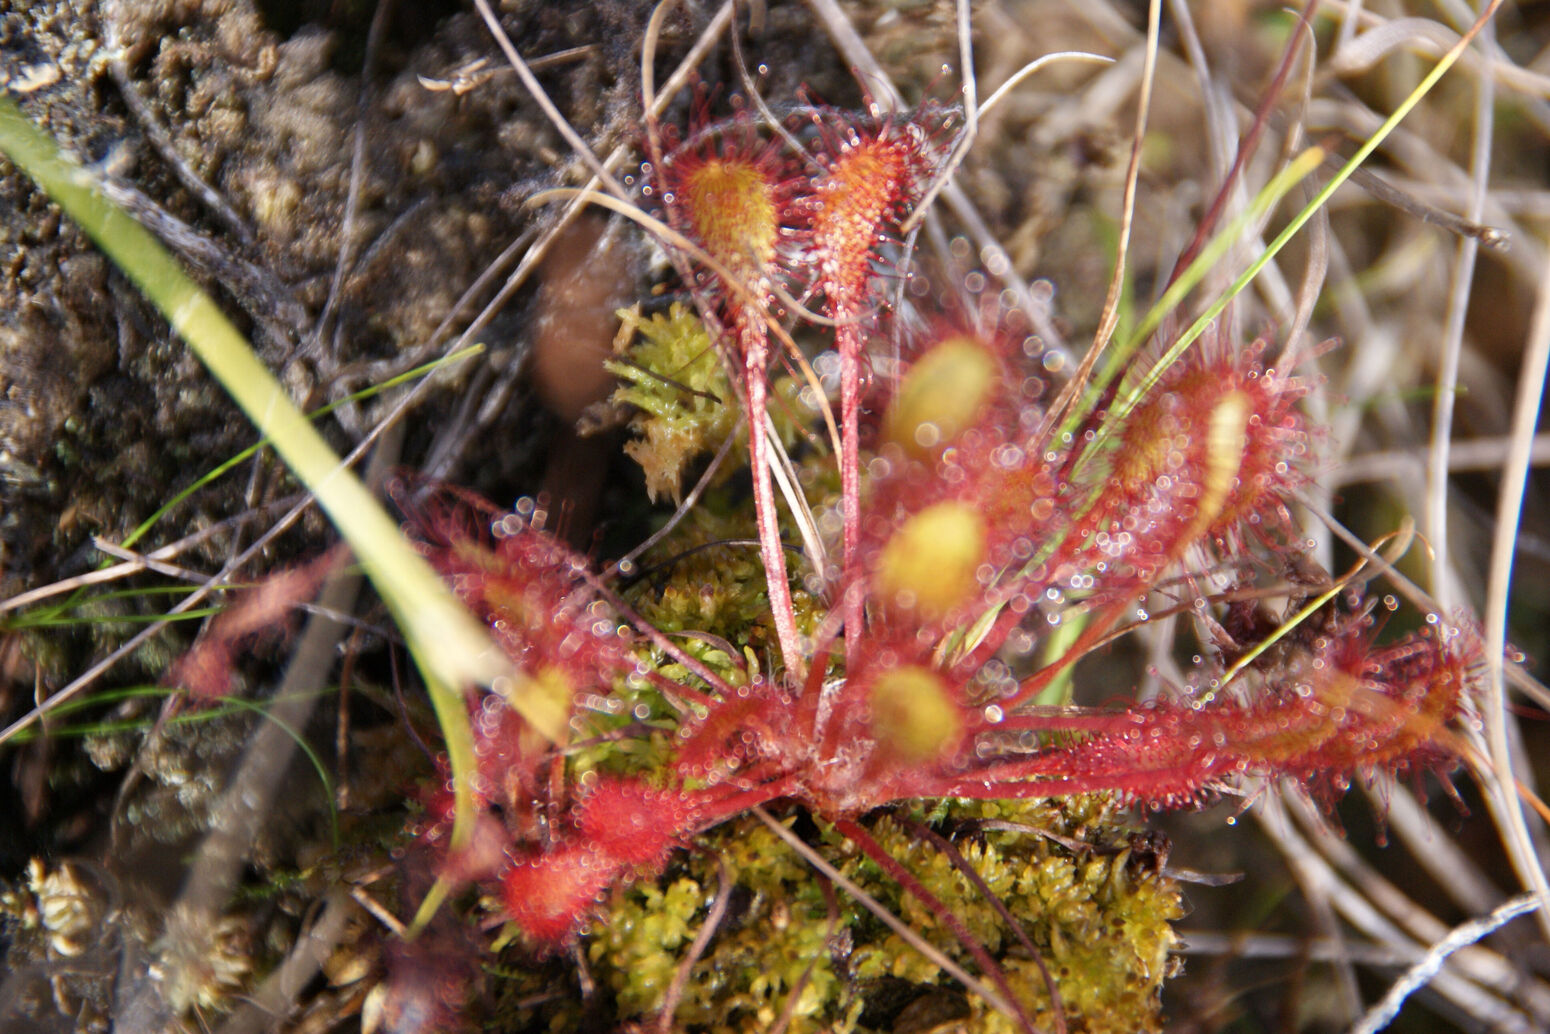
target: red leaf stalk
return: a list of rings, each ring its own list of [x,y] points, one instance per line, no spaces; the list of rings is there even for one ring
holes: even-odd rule
[[[804,653],[796,622],[771,478],[764,421],[768,397],[769,338],[766,319],[777,252],[787,232],[790,184],[783,184],[775,150],[755,146],[751,127],[744,126],[742,143],[724,139],[720,153],[708,154],[696,148],[681,148],[665,161],[663,199],[673,222],[682,226],[760,304],[750,305],[738,291],[718,282],[714,274],[699,274],[718,293],[741,359],[750,448],[750,462],[761,555],[766,573],[771,610],[785,665],[799,675],[804,669]]]
[[[836,345],[841,361],[841,436],[840,461],[843,537],[842,583],[849,587],[856,581],[861,515],[859,466],[863,352],[866,334],[865,317],[873,278],[872,263],[880,237],[894,218],[915,177],[917,151],[904,132],[886,124],[877,134],[859,134],[840,123],[838,129],[845,135],[828,160],[827,170],[817,181],[810,203],[810,234],[818,287],[825,297],[826,314],[836,321]],[[846,657],[854,656],[863,629],[863,608],[860,593],[845,592]]]
[[[1349,619],[1343,627],[1318,638],[1288,669],[1271,673],[1251,703],[1223,699],[1201,706],[1166,700],[1138,709],[1109,713],[1072,710],[1011,721],[1010,727],[1090,731],[1092,735],[1073,744],[1046,748],[1030,758],[993,765],[986,779],[972,777],[956,781],[946,790],[950,795],[982,798],[1114,791],[1152,807],[1194,805],[1235,777],[1291,778],[1327,805],[1348,786],[1348,773],[1387,773],[1451,767],[1457,756],[1449,726],[1462,712],[1479,667],[1478,636],[1460,629],[1412,636],[1386,647],[1373,649],[1364,623]]]

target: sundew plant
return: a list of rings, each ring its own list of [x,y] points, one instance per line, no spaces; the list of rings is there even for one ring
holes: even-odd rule
[[[1147,1027],[1177,902],[1164,869],[1105,878],[1130,885],[1099,924],[1125,930],[1131,965],[1100,992],[1063,962],[1058,919],[1031,935],[966,862],[962,885],[927,886],[864,819],[927,810],[939,825],[1024,815],[1015,802],[1097,795],[1150,810],[1197,806],[1227,793],[1251,802],[1282,784],[1328,811],[1353,783],[1441,783],[1472,757],[1488,663],[1477,621],[1411,590],[1415,631],[1389,631],[1398,598],[1368,588],[1393,574],[1381,541],[1338,575],[1322,567],[1302,514],[1317,478],[1322,430],[1305,410],[1317,352],[1298,325],[1251,340],[1232,311],[1232,290],[1191,326],[1171,293],[1121,339],[1099,337],[1082,368],[1061,377],[1029,315],[978,269],[961,284],[931,282],[911,257],[923,205],[946,183],[982,112],[936,103],[888,108],[869,95],[859,111],[801,102],[779,115],[765,99],[733,94],[719,115],[702,90],[684,127],[648,119],[640,176],[563,196],[609,208],[646,228],[669,259],[680,300],[652,316],[630,315],[613,366],[627,377],[634,455],[678,498],[689,463],[738,436],[752,494],[742,510],[725,448],[683,505],[649,551],[600,572],[545,532],[556,499],[504,514],[436,507],[414,514],[427,554],[520,663],[575,706],[569,745],[540,744],[496,696],[471,701],[482,834],[440,865],[487,888],[489,913],[538,958],[580,944],[627,1014],[748,1029],[866,1024],[869,945],[833,904],[784,976],[718,941],[730,885],[757,885],[760,860],[747,858],[713,891],[706,868],[682,876],[688,849],[737,853],[716,830],[752,814],[774,831],[808,816],[830,851],[871,862],[943,942],[926,957],[975,991],[971,1022],[1014,1029]],[[1198,650],[1149,700],[1093,708],[1073,705],[1083,660],[1117,640],[1148,633],[1166,656],[1174,636]],[[1229,241],[1326,156],[1317,144],[1293,158],[1238,219],[1212,205],[1165,288],[1198,280],[1203,240]],[[988,866],[1028,866],[1008,889],[1025,897],[1041,869],[984,843]],[[978,932],[961,918],[961,897],[993,902],[1001,920]],[[433,799],[425,840],[445,841],[451,798]],[[1241,145],[1235,174],[1249,167],[1268,106]],[[708,429],[709,413],[736,404],[741,427]],[[704,564],[693,553],[757,551],[757,557]],[[627,887],[658,879],[642,914]],[[927,830],[916,835],[958,860],[958,849]],[[692,945],[687,921],[705,913]]]
[[[338,846],[324,866],[383,931],[351,940],[359,993],[342,1005],[372,1030],[1132,1031],[1164,1029],[1170,980],[1240,950],[1185,917],[1245,875],[1176,866],[1252,815],[1279,849],[1313,916],[1309,937],[1243,933],[1243,951],[1302,958],[1307,1007],[1281,1004],[1289,1028],[1380,1030],[1417,994],[1466,1029],[1532,1029],[1550,1016],[1550,987],[1480,940],[1550,895],[1529,823],[1545,817],[1503,685],[1544,698],[1506,634],[1507,583],[1550,332],[1550,291],[1538,292],[1516,415],[1498,444],[1502,507],[1490,573],[1460,581],[1446,477],[1469,285],[1480,249],[1518,248],[1543,277],[1543,246],[1487,203],[1493,82],[1521,92],[1532,122],[1544,78],[1507,63],[1484,12],[1452,11],[1453,29],[1351,7],[1249,13],[1257,71],[1234,84],[1212,71],[1188,4],[1153,5],[1146,27],[1098,18],[1037,61],[993,40],[1002,9],[855,10],[816,0],[804,9],[855,77],[845,100],[778,83],[751,27],[793,11],[661,4],[640,24],[637,127],[603,157],[552,100],[504,18],[478,0],[493,56],[421,88],[474,94],[493,86],[497,52],[569,154],[570,174],[519,198],[535,229],[520,269],[542,269],[527,376],[596,465],[636,468],[609,493],[549,477],[507,505],[487,502],[434,470],[398,474],[387,486],[410,544],[490,633],[503,673],[482,685],[448,686],[409,605],[391,607],[432,686],[441,722],[402,826]],[[1428,228],[1460,292],[1432,340],[1384,345],[1366,294],[1393,269],[1357,269],[1341,207],[1372,203]],[[1411,420],[1379,383],[1405,349],[1427,352],[1431,487],[1351,531],[1335,515],[1365,420]],[[207,709],[228,697],[244,643],[325,580],[327,557],[273,578],[218,620],[163,680]],[[1357,841],[1439,837],[1468,821],[1500,834],[1502,861],[1491,875],[1447,846],[1435,870],[1456,876],[1453,931],[1380,875]],[[1067,119],[1087,124],[1038,154],[1082,219],[1020,242],[998,238],[977,206],[1021,177],[991,167],[1027,154],[1003,137]],[[1446,195],[1374,173],[1373,154],[1414,161],[1404,117],[1424,101],[1467,110],[1474,89],[1476,148]],[[153,946],[179,992],[166,1015],[204,1017],[228,1008],[262,966],[243,949],[196,961],[179,911]],[[74,871],[37,863],[6,900],[45,960],[85,950],[61,914]],[[1388,61],[1405,85],[1375,112],[1337,85]],[[1254,1013],[1205,981],[1189,1018],[1212,1029]],[[1161,195],[1170,150],[1200,146],[1197,196]],[[908,19],[950,48],[924,70],[893,30]],[[1205,126],[1178,119],[1180,83],[1192,83]],[[1159,817],[1201,811],[1169,839]]]

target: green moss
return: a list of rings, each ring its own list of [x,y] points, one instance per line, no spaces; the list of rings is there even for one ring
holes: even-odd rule
[[[888,1030],[904,1008],[919,1013],[938,1008],[976,1034],[1018,1030],[1016,1023],[970,994],[965,1004],[950,977],[840,891],[831,896],[805,861],[753,817],[742,817],[706,833],[657,880],[617,891],[583,943],[593,978],[611,993],[620,1022],[657,1016],[719,892],[722,866],[734,886],[725,915],[705,953],[692,964],[673,1015],[674,1030],[742,1033],[767,1031],[789,1012],[790,1032]],[[1055,978],[1070,1031],[1129,1032],[1160,1030],[1159,988],[1170,968],[1171,922],[1182,914],[1177,887],[1134,854],[1107,798],[1030,802],[938,802],[916,817],[955,837],[957,848],[1019,921]],[[956,870],[948,856],[887,814],[868,822],[873,836],[957,916],[994,956],[1037,1027],[1050,1029],[1054,1011],[1039,967],[981,892]],[[817,851],[942,951],[972,972],[978,968],[930,907],[903,892],[860,849],[820,821],[814,826],[792,815]],[[579,1030],[582,1015],[576,1002],[555,1002],[539,1021],[553,1031]],[[1029,831],[986,831],[977,825],[986,818],[1016,823]],[[1085,845],[1077,853],[1032,829]]]
[[[664,495],[680,500],[683,470],[694,458],[718,448],[737,427],[738,410],[725,372],[703,324],[691,309],[674,302],[666,316],[659,314],[643,319],[638,306],[618,312],[624,323],[619,340],[632,342],[604,365],[623,382],[611,399],[636,411],[630,425],[637,437],[625,446],[626,452],[642,466],[652,502]]]
[[[643,559],[642,568],[647,573],[630,595],[630,602],[647,622],[665,632],[701,632],[718,637],[744,652],[733,666],[725,651],[712,642],[691,638],[679,639],[680,645],[735,684],[746,678],[741,667],[750,664],[749,651],[755,659],[771,653],[775,639],[766,578],[756,546],[751,544],[756,534],[751,511],[727,514],[730,492],[714,493],[684,519],[672,535]],[[798,584],[791,585],[798,627],[810,631],[822,617],[819,603]],[[667,666],[662,672],[677,679],[687,675],[679,667]],[[787,541],[795,540],[795,532],[786,532]]]
[[[1176,886],[1133,862],[1126,829],[1117,822],[1106,797],[1083,797],[1061,801],[954,803],[937,811],[949,823],[996,818],[1082,842],[1090,849],[1077,854],[1037,833],[988,831],[960,839],[959,850],[1019,921],[1055,977],[1070,1029],[1090,1031],[1138,1031],[1159,1029],[1158,992],[1168,969],[1167,950],[1174,940],[1169,923],[1182,914]],[[872,827],[873,836],[961,920],[975,938],[999,958],[1036,1026],[1048,1027],[1053,1012],[1041,973],[988,901],[956,869],[946,855],[886,817]],[[897,890],[866,860],[862,870],[878,884],[863,884],[898,912],[908,924],[962,964],[970,965],[969,956],[928,906]],[[858,973],[903,978],[923,985],[940,979],[935,967],[891,933],[870,947],[859,949]],[[969,1029],[981,1031],[1017,1030],[1015,1022],[971,998]]]

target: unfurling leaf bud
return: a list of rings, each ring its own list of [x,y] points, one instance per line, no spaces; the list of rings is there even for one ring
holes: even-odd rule
[[[962,732],[961,710],[943,679],[934,671],[918,665],[906,665],[883,673],[871,686],[870,701],[873,725],[880,743],[901,760],[908,762],[922,762],[950,754]]]
[[[986,531],[981,515],[969,504],[948,500],[929,507],[910,517],[888,541],[879,559],[876,574],[877,595],[885,605],[913,611],[927,621],[943,617],[965,602],[978,587],[977,569],[985,560]]]
[[[999,369],[995,358],[984,346],[969,337],[959,335],[950,337],[936,345],[919,358],[904,377],[885,417],[884,436],[912,453],[929,454],[939,446],[950,442],[980,416],[991,397],[998,379]]]

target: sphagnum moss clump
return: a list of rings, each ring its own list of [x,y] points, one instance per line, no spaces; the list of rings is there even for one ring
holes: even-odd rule
[[[903,1010],[938,1010],[965,1030],[988,1034],[1018,1030],[1015,1023],[974,996],[965,996],[937,966],[868,914],[851,906],[839,908],[800,856],[755,819],[744,817],[702,837],[700,850],[681,855],[660,878],[617,892],[589,931],[585,950],[595,978],[613,992],[621,1021],[657,1017],[720,890],[723,866],[732,886],[728,910],[706,952],[693,962],[674,1013],[674,1030],[751,1034],[767,1030],[789,1009],[791,1032],[889,1030]],[[1178,885],[1158,871],[1154,856],[1132,850],[1130,831],[1117,819],[1112,798],[1095,795],[1055,801],[942,804],[909,817],[957,832],[955,846],[1017,919],[1058,986],[1068,1030],[1118,1033],[1160,1030],[1160,988],[1171,970],[1172,922],[1184,914]],[[955,912],[996,957],[1037,1027],[1050,1030],[1053,1008],[1039,965],[979,890],[962,877],[947,855],[888,814],[869,822],[871,834]],[[950,932],[832,827],[795,813],[783,821],[801,827],[837,868],[961,965],[973,965]],[[543,1025],[556,1032],[580,1029],[579,1002],[546,1005]],[[985,820],[1023,827],[1019,832],[979,828]]]
[[[621,381],[610,402],[631,408],[630,427],[636,438],[625,445],[625,452],[640,464],[645,475],[647,492],[652,501],[665,497],[681,500],[684,469],[696,458],[719,447],[737,426],[737,410],[731,403],[732,388],[702,320],[681,303],[674,303],[667,313],[642,316],[638,306],[620,312],[622,323],[617,354],[604,364]]]

